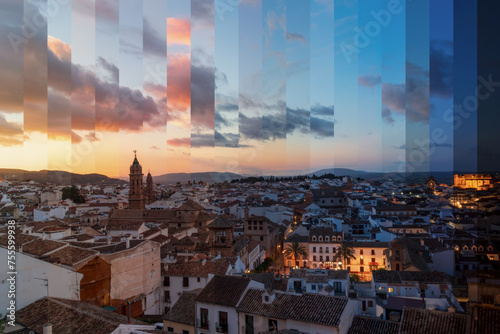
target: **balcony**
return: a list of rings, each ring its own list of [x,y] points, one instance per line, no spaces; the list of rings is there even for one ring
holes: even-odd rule
[[[216,332],[219,333],[228,333],[228,324],[226,323],[216,323]]]
[[[202,321],[201,319],[197,319],[196,323],[196,327],[200,329],[207,330],[209,330],[209,322],[208,320],[204,320]]]

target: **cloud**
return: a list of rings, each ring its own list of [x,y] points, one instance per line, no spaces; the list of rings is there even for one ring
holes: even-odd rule
[[[317,105],[313,108],[317,113],[313,111],[298,109],[286,108],[286,115],[282,113],[252,117],[248,117],[242,113],[239,114],[240,121],[239,128],[240,135],[248,139],[254,139],[266,141],[271,141],[286,138],[286,134],[291,135],[295,133],[300,133],[306,135],[312,135],[316,138],[320,138],[333,137],[334,133],[334,124],[333,120],[328,120],[321,117],[327,115],[327,111],[333,117],[333,107],[328,107]]]
[[[366,87],[370,87],[370,88],[380,84],[381,82],[381,75],[360,75],[358,78],[358,84],[361,86]]]
[[[215,131],[214,135],[215,139],[215,146],[220,147],[227,147],[234,148],[243,147],[239,145],[239,136],[238,134],[230,133],[225,133],[223,134],[216,130]]]
[[[21,124],[15,122],[11,122],[7,121],[5,117],[0,113],[0,145],[5,146],[23,145],[23,138],[24,132]]]
[[[311,116],[310,123],[310,128],[311,134],[313,134],[316,138],[320,139],[322,138],[333,137],[334,135],[334,122],[332,121],[326,120]]]
[[[382,117],[386,123],[391,124],[395,123],[394,122],[394,119],[391,111],[387,106],[383,105],[382,108]]]
[[[215,132],[217,132],[216,130],[214,133],[202,134],[196,134],[194,132],[191,136],[191,147],[197,147],[195,148],[206,147],[214,147],[215,145]]]
[[[453,42],[442,40],[433,40],[430,44],[430,94],[433,96],[444,99],[450,99],[453,95]]]
[[[192,25],[198,28],[213,28],[214,24],[214,1],[198,0],[191,0],[191,9]]]
[[[199,129],[203,128],[210,129],[214,129],[214,104],[215,74],[215,67],[202,65],[191,65],[191,119],[192,127]]]
[[[297,33],[286,32],[286,40],[289,41],[295,41],[293,40],[299,41],[303,43],[308,44],[308,42],[306,38],[301,34]]]
[[[189,19],[173,18],[167,18],[167,44],[178,44],[191,45],[191,24]]]
[[[164,58],[166,57],[167,49],[166,41],[151,25],[147,19],[143,19],[143,47],[144,55],[149,55]]]
[[[93,142],[100,141],[100,139],[96,137],[96,135],[95,131],[93,131],[91,132],[86,135],[85,134],[85,139],[90,142]]]
[[[182,138],[177,138],[169,139],[167,142],[167,146],[182,147],[190,147],[191,145],[191,138],[189,137],[186,137]]]
[[[103,57],[99,56],[97,59],[97,66],[101,67],[102,68],[109,74],[109,78],[112,82],[117,83],[119,82],[119,70],[117,66],[109,62],[105,59]]]
[[[156,146],[154,145],[150,147],[150,149],[157,150],[161,150]]]
[[[320,116],[334,116],[334,106],[326,106],[318,104],[313,105],[315,106],[311,106],[311,115]]]

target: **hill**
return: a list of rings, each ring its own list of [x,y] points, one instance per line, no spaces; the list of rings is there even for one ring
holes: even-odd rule
[[[234,179],[238,179],[242,176],[234,173],[220,172],[201,172],[197,173],[171,173],[153,176],[154,183],[171,184],[179,182],[184,183],[190,181],[201,181],[210,183],[227,181],[229,182]]]
[[[8,169],[0,168],[0,177],[9,181],[22,181],[31,180],[42,183],[44,182],[53,183],[58,185],[75,184],[124,184],[124,181],[106,176],[101,174],[91,173],[93,174],[80,174],[63,171],[52,171],[48,170],[34,171],[30,171],[19,169]]]

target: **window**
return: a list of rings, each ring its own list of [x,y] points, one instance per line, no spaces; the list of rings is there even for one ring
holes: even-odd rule
[[[248,230],[252,230],[252,226],[249,225],[248,228]]]
[[[167,332],[172,333],[174,332],[174,328],[170,327],[168,327],[167,330]]]
[[[287,262],[287,266],[290,267],[291,267],[291,262],[289,259]]]
[[[326,261],[329,261],[329,256],[326,256]]]
[[[374,263],[376,262],[376,259],[375,258],[371,258],[371,262]]]
[[[369,300],[371,301],[368,301],[368,307],[371,307],[369,308],[373,307],[373,301]]]
[[[322,253],[323,251],[322,247],[319,247],[319,252]]]
[[[325,253],[329,253],[329,247],[325,247]]]
[[[163,282],[164,284],[163,285],[168,287],[169,285],[170,287],[170,277],[168,276],[166,277],[164,277],[164,282]]]
[[[197,277],[197,281],[199,284],[200,280],[200,277]]]
[[[360,260],[360,264],[363,265],[364,263],[364,259],[361,258]]]
[[[278,321],[274,319],[268,319],[268,331],[271,332],[277,332],[278,330]]]
[[[342,237],[340,236],[336,239],[340,242],[341,241]]]
[[[313,247],[313,252],[316,252],[316,247]]]
[[[223,333],[227,333],[228,329],[228,317],[227,312],[219,311],[219,322],[216,327],[218,327],[218,330],[216,331]]]
[[[200,328],[207,329],[209,328],[208,319],[208,309],[202,308],[200,308]]]
[[[314,284],[312,284],[311,287],[312,290],[316,290],[316,285]]]
[[[342,292],[342,287],[341,282],[334,282],[333,285],[334,291],[337,292]]]
[[[363,249],[360,249],[360,250],[359,254],[362,255],[363,255]]]
[[[388,287],[388,292],[390,293],[394,292],[394,288],[392,287]]]
[[[188,330],[184,330],[183,329],[182,334],[189,334],[189,331]]]
[[[264,299],[267,304],[269,301],[269,296],[264,296]]]
[[[325,236],[325,241],[328,242],[329,242],[329,237],[327,236]]]
[[[318,285],[318,290],[321,290],[323,287],[323,285]]]
[[[323,261],[323,256],[320,256],[320,261]]]
[[[371,251],[371,255],[375,255],[375,250],[372,249]]]
[[[314,237],[313,235],[312,240],[312,241],[316,241],[317,240],[315,235]]]
[[[245,334],[254,334],[254,320],[253,316],[245,314]]]
[[[313,256],[313,261],[317,261],[317,257],[315,256]]]
[[[164,298],[165,302],[170,302],[170,291],[165,291],[164,294]]]
[[[261,224],[259,227],[259,230],[263,230],[263,226]]]
[[[321,236],[319,236],[318,240],[321,241],[323,241],[323,237]]]
[[[362,265],[360,268],[360,272],[364,272],[364,268]]]
[[[260,236],[260,241],[264,241],[264,237],[262,236]]]
[[[347,258],[347,264],[351,264],[351,259],[349,258]]]
[[[183,277],[183,287],[189,287],[189,277]]]

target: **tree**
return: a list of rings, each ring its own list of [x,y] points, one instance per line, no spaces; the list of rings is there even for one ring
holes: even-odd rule
[[[85,203],[85,198],[80,193],[78,188],[74,185],[66,187],[65,186],[62,190],[62,200],[68,199],[68,198],[74,202],[74,203],[79,204]]]
[[[301,259],[306,259],[308,255],[308,253],[304,245],[301,245],[298,241],[294,241],[286,248],[285,249],[285,255],[289,258],[293,256],[293,257],[295,261],[295,265],[298,265],[298,261]]]
[[[348,259],[350,260],[354,260],[357,258],[353,255],[355,254],[355,250],[351,247],[347,246],[344,242],[337,250],[334,256],[334,261],[342,261],[344,264],[344,268],[345,270]]]

